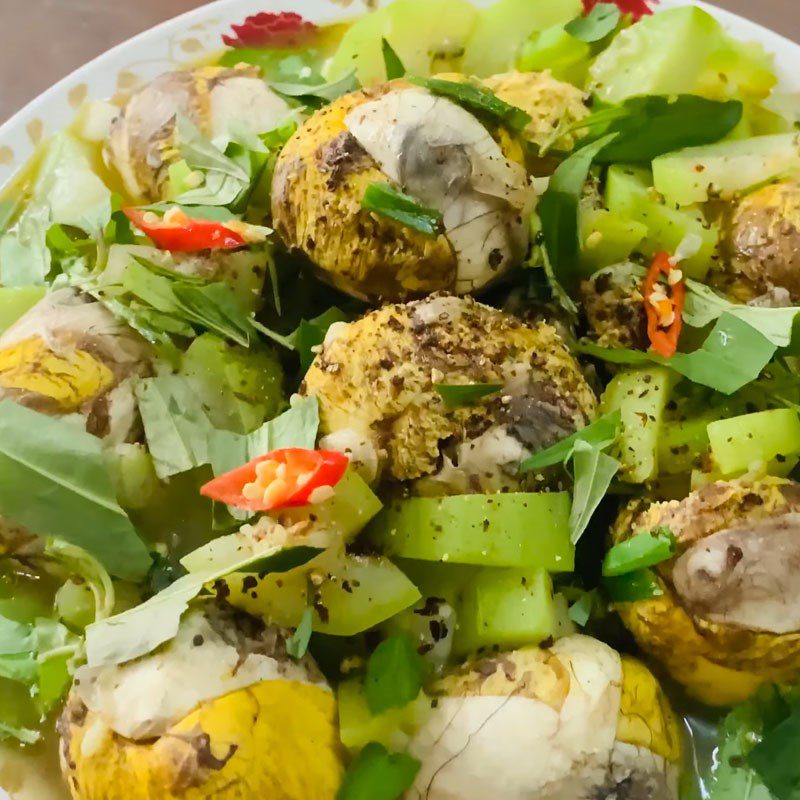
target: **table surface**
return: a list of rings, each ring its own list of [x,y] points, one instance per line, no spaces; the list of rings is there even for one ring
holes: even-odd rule
[[[5,119],[40,92],[74,69],[110,47],[159,22],[203,4],[201,0],[135,0],[131,2],[110,2],[106,0],[0,0],[0,14],[5,34],[0,56],[0,121]],[[718,5],[749,17],[800,42],[800,13],[797,0],[716,0]]]

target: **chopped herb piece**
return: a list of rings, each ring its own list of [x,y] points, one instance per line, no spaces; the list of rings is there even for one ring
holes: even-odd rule
[[[401,60],[385,37],[382,40],[382,51],[386,72],[386,79],[389,81],[397,79],[405,76],[406,70]]]
[[[348,315],[337,307],[332,307],[320,315],[310,320],[303,319],[289,338],[299,355],[301,367],[304,372],[308,370],[316,354],[313,350],[323,343],[328,330],[333,323],[349,321]]]
[[[525,460],[520,466],[520,472],[525,472],[546,467],[565,462],[570,459],[574,451],[576,442],[580,441],[587,444],[603,448],[609,446],[615,441],[619,431],[621,422],[621,414],[619,410],[602,416],[589,425],[542,451]]]
[[[501,383],[480,383],[478,384],[435,384],[434,388],[442,398],[446,406],[452,408],[473,405],[483,398],[497,393],[503,388]]]
[[[531,117],[527,112],[500,99],[489,89],[469,83],[452,81],[436,78],[430,78],[412,77],[409,81],[427,89],[434,94],[446,97],[457,102],[469,111],[487,115],[516,132],[523,132],[531,121]]]
[[[653,532],[643,531],[624,541],[620,542],[609,549],[603,561],[602,572],[603,576],[608,577],[618,576],[656,565],[670,559],[674,555],[676,544],[675,537],[668,528],[662,527]]]
[[[613,479],[621,466],[619,461],[602,452],[602,447],[578,440],[575,444],[572,456],[573,477],[574,481],[572,506],[570,518],[571,542],[576,543],[586,529],[596,509],[607,493]]]
[[[39,535],[57,537],[80,547],[90,553],[115,576],[135,580],[144,577],[150,565],[148,551],[126,514],[118,504],[99,439],[66,420],[50,417],[6,399],[0,402],[0,516],[24,526]]]
[[[617,134],[617,138],[603,147],[594,160],[601,164],[648,162],[661,155],[687,147],[709,144],[719,141],[739,125],[743,112],[743,103],[737,100],[716,101],[693,95],[678,95],[677,97],[649,96],[630,98],[617,108],[602,110],[580,122],[583,127],[600,128],[581,144],[609,134]]]
[[[323,103],[329,103],[344,95],[356,90],[360,87],[354,70],[343,77],[334,81],[314,85],[305,83],[271,82],[271,87],[274,91],[287,97],[301,100],[307,104],[315,107]]]
[[[362,208],[393,220],[429,236],[439,236],[442,232],[442,214],[437,210],[423,206],[413,198],[392,187],[387,183],[372,183],[367,188],[362,199]]]
[[[370,742],[359,754],[350,766],[337,796],[337,800],[398,800],[412,785],[420,767],[420,762],[407,754],[397,753],[389,753],[384,746],[375,742]]]
[[[596,4],[587,15],[578,17],[566,24],[565,29],[568,34],[577,40],[588,43],[597,42],[604,38],[616,28],[621,18],[620,8],[611,3],[604,2]]]
[[[424,663],[410,638],[402,633],[390,637],[381,642],[372,654],[367,664],[365,683],[365,692],[368,704],[373,714],[379,714],[391,708],[404,706],[416,698],[422,687],[424,672]]]
[[[556,282],[571,295],[576,292],[581,276],[580,252],[581,245],[578,215],[582,193],[592,163],[599,152],[615,138],[612,134],[582,148],[561,163],[551,178],[547,189],[542,196],[537,207],[546,253]]]
[[[750,752],[748,762],[758,775],[776,800],[796,800],[800,786],[800,761],[797,757],[798,749],[800,745],[800,706],[795,705],[786,718],[764,733],[763,737]]]
[[[655,573],[649,567],[622,575],[603,578],[603,584],[610,600],[615,603],[635,602],[662,596],[664,591]]]
[[[306,654],[312,633],[313,613],[311,608],[306,608],[303,613],[301,620],[292,636],[287,639],[286,644],[286,652],[293,658],[300,659]]]

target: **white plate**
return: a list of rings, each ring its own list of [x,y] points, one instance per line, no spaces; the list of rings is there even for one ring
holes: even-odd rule
[[[241,22],[245,16],[262,11],[294,11],[317,23],[327,23],[349,19],[363,14],[370,0],[219,0],[166,22],[119,45],[75,71],[31,102],[0,127],[0,187],[33,155],[37,143],[72,122],[76,108],[87,98],[107,98],[131,88],[183,63],[221,49],[221,33],[229,32],[230,24]],[[692,3],[688,0],[662,0],[661,8],[685,5],[697,5],[711,12],[738,38],[760,42],[769,51],[775,53],[778,73],[786,90],[800,90],[800,45],[746,19],[703,2]],[[472,0],[478,6],[490,5],[493,0]],[[10,799],[0,788],[0,800]],[[389,0],[378,0],[378,5],[385,5]]]

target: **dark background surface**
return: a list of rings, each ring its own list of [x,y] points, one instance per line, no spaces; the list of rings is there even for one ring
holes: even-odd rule
[[[0,47],[0,123],[43,90],[82,64],[114,45],[162,21],[203,4],[200,0],[0,0],[0,23],[2,27],[2,43]],[[717,0],[717,5],[749,17],[800,42],[800,0]]]

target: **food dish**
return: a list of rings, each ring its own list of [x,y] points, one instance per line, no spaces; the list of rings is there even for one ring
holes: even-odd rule
[[[4,191],[0,265],[0,683],[4,745],[0,778],[19,797],[284,798],[654,798],[790,797],[800,642],[796,591],[800,381],[794,356],[800,153],[798,102],[767,45],[738,39],[698,6],[673,7],[508,0],[478,9],[463,0],[400,0],[351,22],[321,26],[292,13],[260,13],[222,37],[227,47],[107,102],[92,99]],[[59,760],[65,785],[37,785]]]

